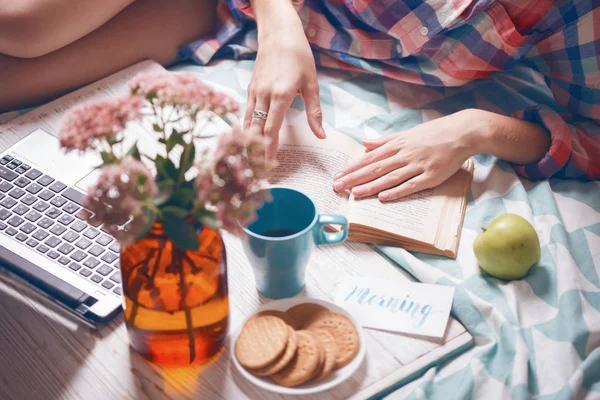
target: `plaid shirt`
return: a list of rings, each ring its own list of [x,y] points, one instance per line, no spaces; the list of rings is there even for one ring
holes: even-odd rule
[[[567,178],[600,179],[600,2],[591,0],[306,0],[295,0],[306,36],[314,51],[317,65],[370,72],[409,82],[433,86],[459,86],[475,79],[484,78],[495,72],[509,69],[519,64],[533,68],[542,74],[557,103],[556,108],[543,105],[521,110],[512,116],[542,125],[551,133],[552,144],[544,158],[535,164],[515,166],[518,172],[529,179],[538,180],[553,176]],[[215,36],[196,41],[182,49],[180,57],[204,64],[216,58],[242,58],[254,56],[257,48],[255,25],[248,0],[219,0],[218,10],[219,24]]]

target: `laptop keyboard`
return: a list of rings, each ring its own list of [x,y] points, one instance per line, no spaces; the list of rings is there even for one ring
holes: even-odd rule
[[[120,246],[111,235],[116,232],[114,228],[88,224],[85,219],[92,212],[82,207],[84,197],[82,193],[6,154],[0,161],[0,232],[10,236],[42,254],[59,266],[80,275],[106,290],[118,295],[122,294],[119,256]]]

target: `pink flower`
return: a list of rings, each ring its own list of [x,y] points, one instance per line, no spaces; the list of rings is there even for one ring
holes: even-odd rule
[[[152,199],[159,191],[151,173],[143,163],[131,157],[127,157],[119,164],[111,164],[103,167],[97,182],[88,192],[84,206],[95,214],[91,217],[92,222],[100,222],[108,226],[122,226],[129,221],[127,230],[121,233],[120,241],[125,244],[131,243],[135,238],[146,230],[150,221],[144,204]]]
[[[140,116],[140,110],[142,106],[142,100],[136,96],[126,96],[118,99],[92,103],[83,104],[70,110],[63,123],[59,135],[60,145],[68,151],[75,150],[83,151],[97,149],[99,141],[112,138],[113,139],[124,129],[127,122],[131,120],[137,120]]]
[[[266,185],[265,179],[271,170],[275,167],[275,163],[267,161],[264,156],[265,147],[263,137],[244,134],[240,131],[239,126],[235,125],[232,132],[222,135],[212,161],[209,165],[199,166],[200,171],[195,182],[198,201],[206,207],[212,209],[216,209],[217,218],[223,228],[235,234],[241,233],[240,224],[245,225],[254,220],[256,208],[260,206],[265,199],[260,197],[255,194]]]
[[[225,94],[216,92],[208,85],[198,78],[193,73],[187,72],[159,72],[155,73],[140,73],[130,81],[129,85],[133,94],[141,96],[150,101],[156,100],[159,106],[163,106],[168,104],[175,105],[180,105],[197,108],[199,110],[203,109],[210,110],[219,115],[224,115],[228,113],[235,113],[240,110],[238,103],[233,99]]]

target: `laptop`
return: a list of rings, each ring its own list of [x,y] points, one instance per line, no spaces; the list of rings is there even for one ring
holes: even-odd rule
[[[0,267],[4,276],[27,286],[70,313],[93,325],[108,321],[120,312],[122,301],[122,290],[119,257],[120,248],[114,237],[115,228],[88,224],[85,220],[86,213],[91,213],[82,206],[86,190],[94,182],[99,162],[96,157],[71,153],[66,155],[59,145],[58,139],[41,129],[37,129],[8,149],[0,154]]]

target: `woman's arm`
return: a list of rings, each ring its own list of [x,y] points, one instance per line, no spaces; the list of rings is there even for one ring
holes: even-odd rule
[[[368,152],[348,165],[346,169],[336,176],[334,191],[351,190],[355,197],[359,198],[377,195],[381,201],[391,201],[425,189],[434,187],[442,183],[456,172],[469,157],[481,153],[486,153],[516,164],[527,164],[539,161],[548,151],[550,144],[550,135],[544,128],[532,123],[477,109],[468,109],[417,126],[402,132],[363,142]]]
[[[467,119],[473,122],[472,131],[473,154],[483,153],[492,155],[500,159],[516,164],[524,165],[537,162],[548,152],[551,140],[549,132],[541,126],[527,121],[477,109],[462,111],[467,114]]]
[[[38,57],[63,47],[86,35],[101,26],[134,1],[131,0],[0,0],[0,53],[9,56],[28,58]]]
[[[262,132],[270,141],[267,156],[271,159],[276,158],[279,132],[286,112],[296,95],[302,95],[309,125],[317,137],[324,138],[325,134],[322,125],[322,115],[319,98],[319,90],[314,59],[299,17],[291,0],[251,0],[252,10],[256,18],[258,31],[258,51],[251,81],[248,90],[248,103],[243,127]],[[252,112],[256,110],[268,112],[267,120],[253,118]]]

